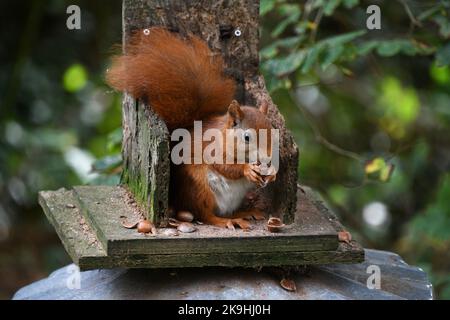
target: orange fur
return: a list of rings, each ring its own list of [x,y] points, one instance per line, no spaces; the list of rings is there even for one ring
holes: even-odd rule
[[[237,180],[243,178],[247,178],[247,174],[250,164],[197,164],[172,166],[171,176],[170,199],[171,204],[176,211],[187,211],[192,212],[197,219],[205,223],[230,228],[236,225],[244,229],[249,228],[249,223],[242,219],[253,214],[259,218],[261,217],[260,211],[256,209],[236,212],[229,218],[220,217],[216,216],[217,207],[215,195],[211,189],[207,177],[208,170],[212,170],[218,173],[224,177],[231,180]],[[245,128],[262,129],[271,129],[271,125],[263,112],[253,107],[239,107],[239,112],[241,119],[241,126]],[[213,128],[221,130],[225,136],[224,132],[232,127],[232,114],[228,113],[221,116],[216,116],[208,118],[203,121],[203,132],[209,129]],[[191,128],[192,147],[191,151],[193,154],[194,144],[202,143],[204,149],[210,142],[198,141],[194,141],[194,133]],[[221,150],[223,156],[225,157],[224,150]]]
[[[223,61],[220,55],[213,54],[206,43],[192,35],[184,39],[162,28],[152,28],[147,36],[142,30],[134,34],[123,55],[114,57],[112,65],[107,74],[107,82],[116,89],[130,93],[134,98],[146,100],[153,109],[165,122],[171,131],[178,128],[189,128],[193,137],[192,127],[195,120],[203,120],[203,131],[213,128],[220,129],[224,134],[226,129],[235,128],[237,122],[242,129],[269,129],[273,128],[266,117],[268,105],[264,102],[260,109],[249,107],[241,107],[236,101],[232,101],[235,93],[235,82],[223,75]],[[191,211],[199,221],[217,226],[231,228],[236,225],[242,228],[249,228],[249,223],[241,218],[249,216],[249,212],[236,213],[236,217],[226,218],[216,216],[217,208],[216,199],[208,181],[208,171],[213,171],[232,181],[245,178],[255,183],[255,175],[249,164],[190,164],[183,164],[171,167],[170,204],[175,211]],[[192,144],[201,143],[204,149],[207,143],[192,140]],[[224,157],[226,151],[220,150]]]
[[[134,34],[126,48],[126,52],[122,55],[114,57],[112,65],[107,74],[106,80],[113,88],[130,93],[134,98],[146,100],[165,122],[170,130],[192,126],[194,120],[204,119],[209,116],[216,113],[225,113],[235,94],[235,82],[223,75],[223,61],[220,55],[213,54],[206,43],[197,37],[192,35],[184,39],[162,28],[152,28],[147,36],[142,30]]]

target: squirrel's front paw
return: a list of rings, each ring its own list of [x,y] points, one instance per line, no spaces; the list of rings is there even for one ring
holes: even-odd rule
[[[250,182],[254,183],[260,187],[262,187],[266,185],[265,179],[261,176],[260,171],[260,166],[256,164],[246,164],[244,168],[244,175]]]
[[[277,176],[277,175],[275,172],[274,174],[268,175],[264,177],[265,183],[265,185],[269,185],[268,184],[275,181]]]
[[[264,180],[264,186],[266,186],[270,183],[275,181],[277,176],[277,174],[276,170],[274,166],[270,166],[270,167],[265,166],[264,168],[263,166],[260,172]]]

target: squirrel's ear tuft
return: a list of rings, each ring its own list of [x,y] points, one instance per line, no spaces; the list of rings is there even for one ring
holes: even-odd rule
[[[228,116],[230,123],[230,125],[234,127],[235,126],[239,124],[243,120],[244,116],[244,114],[239,104],[236,100],[233,100],[230,105],[228,109]]]
[[[267,115],[268,111],[268,103],[265,99],[260,106],[259,109],[259,111],[265,115]]]

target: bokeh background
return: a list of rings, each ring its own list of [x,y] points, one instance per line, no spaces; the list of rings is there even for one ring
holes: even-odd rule
[[[408,263],[421,266],[430,276],[437,298],[450,299],[450,1],[417,1],[309,0],[305,1],[261,0],[261,66],[274,100],[279,106],[301,150],[299,169],[300,182],[318,189],[354,237],[366,247],[398,252]],[[67,264],[70,260],[37,203],[37,191],[81,184],[118,184],[120,173],[121,97],[106,86],[103,77],[113,45],[121,42],[121,1],[4,0],[0,4],[0,299],[8,299],[22,286],[47,276],[52,271]],[[82,29],[74,31],[66,29],[66,8],[72,4],[80,5],[82,12]],[[381,7],[381,30],[366,30],[367,8],[372,3]]]

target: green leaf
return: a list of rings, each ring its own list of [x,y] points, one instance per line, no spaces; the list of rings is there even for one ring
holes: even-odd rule
[[[292,85],[291,81],[287,78],[280,78],[282,79],[272,76],[270,77],[266,77],[266,84],[270,93],[272,93],[280,89],[290,89]]]
[[[439,66],[435,63],[434,62],[430,68],[430,74],[433,80],[437,83],[441,85],[446,85],[450,84],[450,67],[448,66]]]
[[[340,185],[332,185],[328,190],[327,192],[334,204],[335,203],[341,205],[345,205],[347,201],[349,194],[348,189]]]
[[[320,63],[320,67],[324,70],[327,68],[337,60],[341,56],[345,49],[345,47],[341,45],[338,46],[326,48],[325,52]]]
[[[279,12],[280,10],[281,15],[286,16],[288,16],[280,22],[275,28],[272,32],[271,35],[274,39],[275,38],[282,34],[288,26],[298,21],[300,17],[301,13],[300,9],[298,5],[286,4],[282,6],[281,6]]]
[[[450,43],[449,43],[439,48],[436,54],[436,62],[437,66],[446,66],[450,65]]]
[[[382,157],[377,157],[366,163],[365,168],[365,172],[367,177],[372,180],[377,180],[381,182],[388,182],[393,172],[394,168],[393,164],[389,163],[386,162],[385,159],[381,158]]]
[[[417,53],[417,54],[426,55],[433,54],[435,51],[436,53],[436,47],[427,45],[423,43],[418,42],[414,40],[411,41],[414,46]]]
[[[345,44],[358,38],[366,34],[366,30],[357,30],[359,31],[355,31],[328,38],[318,42],[318,44],[320,43],[325,44],[331,46],[336,46]]]
[[[450,237],[450,206],[448,206],[448,200],[450,197],[450,175],[448,173],[442,177],[441,184],[437,192],[436,198],[430,204],[427,208],[424,213],[417,215],[412,222],[412,225],[415,230],[440,243],[443,241],[449,241]]]
[[[294,49],[294,47],[297,47],[304,38],[304,36],[296,36],[292,37],[289,37],[278,40],[274,42],[260,51],[260,57],[266,60],[274,58],[279,53],[279,49],[277,48],[281,48]]]
[[[381,56],[390,57],[401,53],[412,56],[418,54],[427,55],[433,53],[436,49],[426,45],[413,40],[401,39],[396,39],[394,40],[384,40],[376,41],[377,44],[376,49],[377,53]]]
[[[441,5],[437,5],[432,7],[431,8],[424,11],[422,13],[417,16],[417,18],[419,21],[423,21],[432,16],[441,10]]]
[[[71,131],[64,131],[47,128],[43,128],[41,129],[37,129],[29,133],[28,142],[34,147],[40,148],[44,148],[55,151],[62,152],[66,151],[70,147],[77,145],[78,141],[77,135]]]
[[[295,33],[301,35],[305,36],[306,35],[306,31],[310,28],[310,22],[308,21],[301,20],[295,25],[294,29]]]
[[[88,78],[88,74],[86,70],[83,65],[79,64],[74,64],[68,68],[65,72],[63,76],[63,83],[65,90],[72,93],[78,91],[82,89],[86,86]]]
[[[305,50],[299,50],[301,51],[294,52],[285,57],[278,59],[273,59],[266,62],[263,66],[263,68],[276,76],[281,77],[293,72],[302,64],[306,56]]]
[[[329,51],[325,51],[324,57],[324,61],[322,61],[321,66],[323,69],[327,67],[339,58],[344,51],[343,45],[365,34],[367,32],[364,30],[355,31],[347,33],[325,39],[320,41],[315,45],[308,50],[307,51],[306,57],[301,70],[302,73],[308,73],[317,61],[318,62],[320,56],[326,49]]]
[[[377,53],[381,56],[390,57],[395,55],[401,53],[409,55],[414,55],[418,54],[427,55],[433,53],[436,49],[426,45],[413,40],[401,39],[394,39],[392,40],[370,40],[365,42],[358,45],[356,49],[356,53],[361,56],[367,55],[375,49]]]
[[[324,6],[323,8],[325,16],[329,16],[333,14],[336,8],[340,5],[341,1],[342,0],[329,0],[327,1],[326,1]]]
[[[122,132],[123,132],[121,127],[120,127],[108,134],[107,141],[107,147],[108,151],[112,152],[113,151],[117,148],[121,146],[122,142]]]
[[[350,9],[354,7],[359,4],[359,0],[343,0],[343,6],[344,4],[345,8]]]
[[[260,3],[260,15],[263,16],[267,14],[269,12],[275,7],[276,1],[274,0],[261,0]]]
[[[375,48],[379,46],[380,42],[381,41],[375,40],[372,40],[364,42],[357,46],[356,53],[361,56],[367,55],[368,54],[372,52]]]
[[[386,166],[386,163],[384,159],[382,158],[375,158],[368,162],[365,166],[365,170],[366,174],[370,174],[379,171]]]
[[[260,60],[265,60],[274,58],[278,53],[278,48],[274,45],[270,45],[270,46],[263,48],[259,53],[262,59]]]
[[[302,36],[298,35],[300,36],[296,36],[284,38],[276,41],[272,44],[275,46],[283,48],[288,48],[290,49],[295,47],[299,45],[305,38],[305,37],[303,34]]]
[[[417,119],[420,111],[420,103],[419,98],[416,92],[413,88],[404,88],[399,80],[393,77],[386,77],[381,84],[381,94],[377,101],[377,107],[380,112],[381,116],[379,119],[380,126],[391,135],[399,140],[404,137],[406,133],[406,129]]]
[[[104,185],[115,186],[120,184],[120,174],[112,174],[104,175],[106,174],[102,174],[100,175],[88,183],[91,185]]]
[[[384,80],[382,87],[382,94],[380,98],[380,103],[384,104],[386,108],[386,115],[394,120],[407,124],[415,121],[418,115],[420,106],[419,99],[413,88],[404,88],[398,79],[389,77]]]
[[[300,5],[298,4],[288,3],[284,3],[278,7],[278,11],[280,15],[285,16],[289,16],[293,14],[301,13]],[[285,2],[282,0],[278,1],[281,2]]]
[[[121,154],[116,154],[118,155],[112,155],[104,157],[95,161],[93,165],[93,171],[100,172],[108,172],[113,170],[119,167],[122,163],[122,158]]]
[[[433,21],[438,24],[440,28],[439,31],[442,36],[443,37],[447,39],[450,37],[450,21],[449,17],[443,16],[444,15],[440,15],[433,18]]]
[[[304,74],[310,71],[310,70],[317,61],[321,52],[323,51],[324,47],[321,45],[317,45],[308,50],[308,52],[306,58],[302,67],[301,72]]]
[[[379,42],[379,44],[376,50],[379,55],[382,56],[388,57],[393,56],[397,54],[401,51],[402,47],[402,41],[404,40],[396,40],[392,41],[383,41]]]

